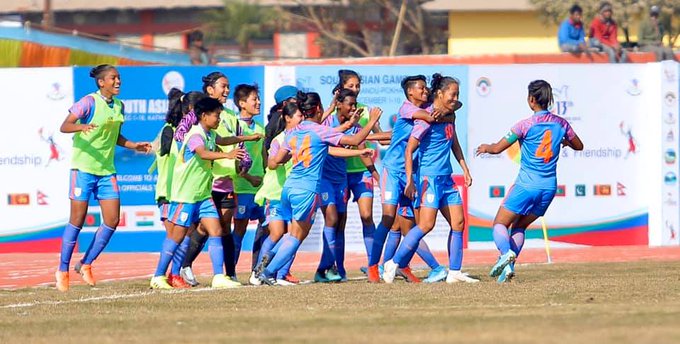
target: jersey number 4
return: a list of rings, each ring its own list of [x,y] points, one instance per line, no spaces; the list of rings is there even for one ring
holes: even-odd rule
[[[543,138],[541,142],[536,151],[535,156],[538,158],[542,158],[544,163],[548,163],[553,156],[552,145],[552,130],[547,130],[544,134]]]
[[[298,162],[302,162],[304,167],[309,167],[311,163],[312,157],[310,146],[311,146],[311,138],[308,134],[303,139],[300,148],[297,147],[297,137],[294,137],[291,142],[290,141],[293,151],[293,164],[297,164]]]

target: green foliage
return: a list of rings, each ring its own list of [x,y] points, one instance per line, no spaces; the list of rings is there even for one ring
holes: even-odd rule
[[[209,29],[208,35],[212,37],[229,40],[235,40],[240,46],[241,54],[249,54],[249,42],[255,38],[262,38],[270,36],[273,31],[276,17],[276,12],[270,7],[261,6],[256,3],[239,0],[223,0],[225,7],[208,12],[206,18]]]

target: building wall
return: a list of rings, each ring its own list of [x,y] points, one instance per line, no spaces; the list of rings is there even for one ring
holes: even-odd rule
[[[541,22],[536,11],[471,11],[469,12],[449,12],[449,19],[450,34],[448,44],[448,51],[450,55],[467,55],[529,53],[555,53],[559,52],[557,41],[558,26],[554,25],[547,25]],[[635,42],[638,25],[637,21],[630,24],[630,39]],[[624,42],[625,38],[619,24],[619,41]],[[590,22],[586,21],[586,31]]]

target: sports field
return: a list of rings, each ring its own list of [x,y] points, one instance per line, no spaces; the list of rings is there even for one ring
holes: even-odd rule
[[[26,288],[0,291],[0,342],[91,343],[148,342],[386,342],[563,343],[680,343],[680,261],[667,260],[679,252],[644,249],[646,257],[635,251],[627,255],[625,249],[618,249],[620,260],[654,259],[634,262],[529,264],[517,267],[518,277],[509,284],[499,285],[486,276],[488,266],[474,265],[468,272],[483,278],[479,284],[408,284],[400,280],[391,285],[371,285],[357,272],[351,282],[333,285],[314,284],[291,287],[247,287],[230,290],[212,290],[205,288],[165,292],[148,290],[148,279],[102,282],[94,289],[78,284],[64,295],[49,287]],[[554,252],[558,260],[571,261],[565,257],[583,252],[583,261],[599,251],[564,250]],[[528,251],[528,261],[540,256],[540,250]],[[311,278],[311,272],[299,272],[300,277]],[[613,249],[602,250],[613,257]],[[209,282],[205,275],[200,281]]]

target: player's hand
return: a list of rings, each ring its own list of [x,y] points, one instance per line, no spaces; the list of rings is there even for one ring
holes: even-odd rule
[[[360,111],[355,111],[350,117],[348,121],[347,120],[349,129],[350,128],[357,124],[360,118],[360,115],[357,113],[360,113]]]
[[[369,148],[365,148],[360,151],[361,152],[360,155],[362,157],[372,157],[374,153],[374,150]]]
[[[414,200],[415,192],[415,186],[412,180],[412,178],[408,178],[404,190],[404,195],[408,198],[413,201]]]
[[[478,156],[482,154],[488,153],[489,151],[489,145],[487,144],[481,144],[476,150],[476,154],[474,155]]]
[[[139,142],[134,144],[134,150],[140,152],[147,153],[151,152],[152,148],[152,144],[148,142]]]
[[[466,171],[465,173],[464,171],[464,179],[466,187],[471,187],[472,185],[473,180],[469,172],[470,171]]]
[[[446,113],[438,108],[434,108],[431,114],[430,114],[432,118],[436,121],[443,117],[444,117],[445,114]]]
[[[369,119],[372,121],[377,122],[380,118],[383,112],[379,107],[375,107],[371,109],[369,113]]]
[[[264,136],[263,135],[259,133],[255,133],[255,134],[247,136],[245,141],[258,141],[264,138]]]
[[[259,187],[262,183],[263,179],[262,177],[252,176],[249,179],[250,184],[254,187]]]
[[[231,159],[242,159],[246,157],[246,152],[245,150],[241,148],[238,148],[226,153],[226,158]]]
[[[97,128],[98,126],[95,124],[81,124],[81,132],[86,133],[87,133]]]

